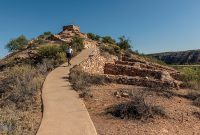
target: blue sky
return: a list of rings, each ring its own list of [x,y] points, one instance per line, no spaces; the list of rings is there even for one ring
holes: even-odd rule
[[[30,39],[46,31],[50,31],[54,33],[60,32],[63,25],[72,24],[80,25],[82,32],[92,32],[102,36],[109,35],[117,39],[119,36],[124,35],[132,41],[134,50],[138,50],[143,53],[151,53],[167,51],[172,51],[194,49],[200,48],[200,0],[1,0],[0,5],[0,57],[4,56],[8,53],[4,47],[9,40],[22,34],[26,36]]]

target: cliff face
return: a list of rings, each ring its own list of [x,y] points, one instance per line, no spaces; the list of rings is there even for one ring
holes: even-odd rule
[[[198,50],[191,50],[187,51],[173,52],[167,52],[161,53],[151,54],[148,56],[152,56],[158,59],[163,61],[168,64],[200,64],[200,49]]]

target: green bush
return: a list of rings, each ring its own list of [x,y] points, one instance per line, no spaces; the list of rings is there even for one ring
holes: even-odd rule
[[[9,42],[6,46],[7,49],[11,52],[17,50],[22,50],[28,43],[28,41],[26,37],[22,35],[21,36],[17,37],[19,38],[13,39],[10,41]]]
[[[70,44],[69,44],[73,49],[74,53],[82,51],[84,48],[84,46],[83,39],[77,36],[75,37],[73,37],[73,38]]]
[[[43,34],[38,36],[38,39],[45,39],[51,36],[53,34],[50,32],[44,32]]]
[[[101,45],[100,47],[100,51],[103,52],[108,52],[110,54],[118,56],[121,52],[120,47],[116,45],[112,44],[108,44],[104,45]]]
[[[45,58],[56,58],[56,55],[60,52],[62,51],[60,47],[57,45],[47,45],[43,46],[39,48],[37,49],[39,50],[37,50],[40,57]]]
[[[124,37],[126,36],[121,36],[123,37],[119,37],[119,42],[117,44],[121,49],[126,50],[130,49],[131,45],[129,40]]]
[[[101,37],[98,35],[96,35],[92,33],[89,33],[87,34],[88,38],[89,38],[96,41],[100,41]]]
[[[175,67],[182,73],[181,75],[181,79],[183,82],[182,86],[184,87],[188,87],[194,89],[200,90],[200,67]]]
[[[66,62],[66,53],[64,52],[58,52],[56,55],[56,59],[58,62],[60,64],[64,62]]]
[[[73,85],[73,88],[76,90],[83,90],[88,89],[91,85],[95,85],[98,84],[98,85],[107,83],[109,81],[107,80],[102,76],[95,75],[91,75],[88,73],[84,72],[82,68],[79,66],[75,66],[75,67],[71,69],[69,77],[70,77],[70,81]]]
[[[122,119],[126,119],[125,118],[129,119],[146,120],[150,118],[154,118],[156,115],[161,116],[167,116],[167,115],[163,107],[151,105],[152,104],[147,104],[144,99],[144,96],[142,95],[136,95],[132,100],[127,102],[123,103],[107,108],[107,113],[113,115],[114,117],[118,117]]]
[[[95,39],[95,34],[91,33],[87,33],[88,38],[89,38],[93,40]]]
[[[69,77],[70,82],[72,85],[73,89],[79,92],[79,95],[80,97],[85,99],[86,101],[89,98],[93,97],[91,93],[90,92],[89,87],[93,85],[99,85],[107,83],[109,83],[109,82],[105,77],[98,75],[92,75],[83,71],[83,69],[79,66],[75,66],[75,67],[71,69]]]
[[[70,45],[66,43],[62,43],[60,46],[60,48],[62,52],[66,52],[66,51],[69,46]]]
[[[107,36],[103,37],[102,38],[102,42],[105,43],[112,44],[116,44],[116,41],[113,39],[111,38],[113,37]]]

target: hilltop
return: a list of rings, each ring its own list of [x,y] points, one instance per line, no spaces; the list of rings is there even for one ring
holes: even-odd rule
[[[141,134],[177,134],[184,135],[182,134],[199,133],[200,122],[199,121],[200,116],[199,99],[199,93],[187,86],[198,82],[191,80],[190,75],[186,74],[166,65],[161,64],[147,56],[138,54],[130,49],[131,47],[129,40],[124,37],[120,37],[118,42],[109,36],[102,37],[91,33],[82,33],[78,26],[71,25],[63,26],[62,31],[54,35],[50,32],[46,32],[32,40],[25,42],[28,44],[21,46],[18,50],[13,50],[10,54],[0,61],[0,107],[1,105],[0,114],[0,131],[5,134],[35,134],[39,128],[42,117],[43,105],[41,94],[41,90],[45,79],[53,69],[53,75],[66,75],[56,77],[63,82],[61,87],[65,93],[65,83],[72,83],[68,87],[73,88],[77,92],[84,102],[98,133],[109,135],[119,134],[119,135],[136,133]],[[68,46],[72,46],[74,52],[73,61],[79,61],[81,52],[87,52],[90,48],[94,49],[87,58],[73,67],[68,67],[62,64],[66,62],[65,51]],[[56,80],[52,79],[50,81],[56,88]],[[45,88],[46,92],[51,85],[45,84]],[[60,91],[52,88],[54,94]],[[68,110],[62,108],[66,103],[62,103],[61,110]],[[61,73],[69,70],[70,73],[68,78],[68,73]],[[57,99],[61,100],[59,96],[62,93],[59,93]],[[81,100],[76,99],[78,103]],[[195,79],[198,78],[195,74]]]
[[[161,53],[149,54],[149,56],[152,56],[158,59],[159,60],[163,61],[168,64],[176,64],[181,65],[192,64],[196,65],[194,64],[199,64],[200,62],[200,49],[196,50],[190,50],[186,51],[170,52],[165,52]]]

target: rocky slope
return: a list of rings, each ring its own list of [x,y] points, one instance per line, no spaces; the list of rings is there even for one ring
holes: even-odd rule
[[[158,59],[163,61],[168,64],[178,64],[182,65],[187,64],[199,64],[200,62],[200,49],[198,50],[190,50],[186,51],[174,52],[167,52],[161,53],[151,54],[148,56],[152,56]]]

